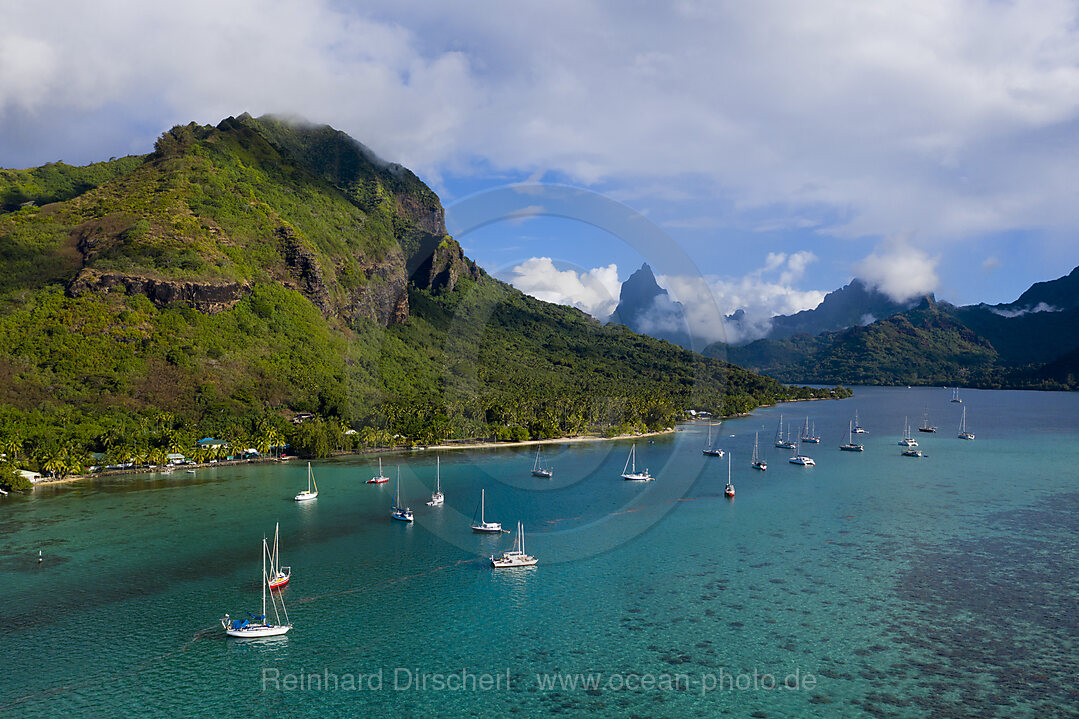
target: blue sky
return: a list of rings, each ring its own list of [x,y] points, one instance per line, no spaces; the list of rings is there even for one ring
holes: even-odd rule
[[[1079,27],[1076,3],[1053,0],[788,1],[636,3],[567,1],[449,4],[390,1],[192,0],[183,7],[115,0],[93,3],[62,0],[46,4],[5,2],[0,30],[0,166],[23,167],[58,160],[80,163],[149,150],[156,136],[175,123],[213,123],[240,112],[295,114],[345,130],[384,157],[409,166],[441,194],[452,220],[455,202],[510,183],[549,183],[576,186],[620,202],[658,228],[686,255],[723,313],[743,305],[760,315],[802,309],[859,273],[894,295],[931,291],[955,303],[1011,301],[1033,282],[1062,276],[1079,263],[1079,204],[1072,198],[1079,179]],[[604,312],[604,293],[649,258],[618,237],[573,220],[537,217],[491,224],[460,239],[479,264],[538,296]],[[663,278],[689,295],[687,277]]]

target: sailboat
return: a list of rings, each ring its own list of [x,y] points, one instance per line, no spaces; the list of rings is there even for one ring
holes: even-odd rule
[[[427,505],[430,506],[441,506],[444,502],[444,496],[440,489],[440,466],[439,459],[436,455],[436,489]]]
[[[647,468],[641,472],[637,472],[635,465],[635,444],[631,446],[631,450],[628,457],[621,477],[625,480],[630,481],[651,481],[655,479],[650,474]]]
[[[962,403],[963,401],[959,396],[959,387],[953,388],[953,393],[952,397],[950,401],[954,403]]]
[[[803,443],[807,443],[820,444],[820,436],[816,435],[812,428],[811,430],[808,415],[803,426],[800,441]]]
[[[477,523],[474,515],[472,529],[474,532],[487,533],[502,533],[502,527],[500,523],[496,522],[488,522],[485,518],[485,490],[481,489],[481,501],[478,510],[479,518],[479,522]]]
[[[380,484],[388,482],[388,477],[383,476],[382,463],[381,457],[379,459],[379,470],[378,475],[370,478],[366,483],[373,484]]]
[[[707,456],[715,456],[720,457],[724,456],[724,450],[714,448],[711,437],[712,433],[712,423],[709,423],[708,428],[708,434],[706,446],[702,451],[703,454]]]
[[[929,425],[928,414],[928,408],[926,407],[923,412],[923,417],[921,426],[918,429],[918,431],[928,433],[937,433],[937,427]]]
[[[727,483],[724,490],[724,495],[729,498],[733,498],[735,495],[735,489],[732,483],[731,476],[731,457],[728,453],[728,478]]]
[[[536,455],[533,467],[531,471],[532,476],[544,478],[551,478],[553,475],[553,471],[542,464],[541,457],[541,447],[538,446]]]
[[[269,586],[267,571],[267,556],[269,552],[265,536],[262,545],[262,613],[259,617],[248,613],[251,619],[243,619],[231,620],[230,615],[226,613],[220,621],[228,636],[240,638],[257,638],[284,635],[292,628],[284,606],[283,598],[274,596],[272,592],[270,596],[275,615],[276,623],[267,622],[266,602],[267,590]],[[281,610],[285,615],[285,623],[281,624],[277,604],[281,600]]]
[[[294,497],[294,501],[307,501],[316,499],[318,495],[317,485],[314,481],[310,461],[308,464],[308,489],[300,492]]]
[[[918,445],[917,441],[912,438],[908,418],[905,418],[904,437],[897,443],[901,446],[910,447],[917,447]]]
[[[767,465],[766,461],[759,457],[759,432],[755,432],[755,437],[753,453],[751,464],[754,468],[763,471],[767,470]]]
[[[839,446],[841,451],[850,451],[859,452],[864,451],[864,445],[853,443],[852,439],[853,429],[853,423],[849,421],[848,430],[848,443]]]
[[[538,564],[538,559],[525,553],[524,548],[524,532],[522,523],[518,522],[517,529],[512,550],[504,552],[501,557],[491,556],[490,560],[493,568],[508,568],[532,566]]]
[[[967,431],[966,418],[966,408],[964,406],[958,434],[958,438],[968,440],[974,440],[975,437],[974,433]]]
[[[270,559],[270,567],[268,577],[268,585],[270,589],[277,589],[287,585],[290,579],[291,569],[289,566],[281,566],[279,559],[279,523],[275,525],[275,537],[272,551]]]
[[[856,410],[854,419],[853,424],[853,433],[861,434],[868,433],[860,424],[858,415],[858,411]]]
[[[413,522],[413,514],[411,509],[402,505],[400,498],[400,474],[398,465],[397,472],[395,503],[391,510],[391,517],[396,520],[406,522]]]
[[[781,414],[777,430],[776,437],[774,446],[777,448],[794,449],[794,445],[790,439],[790,432],[788,426],[786,439],[783,438],[783,417]]]
[[[788,460],[788,462],[794,464],[802,466],[815,466],[815,461],[810,457],[800,454],[797,442],[794,447],[792,456]]]

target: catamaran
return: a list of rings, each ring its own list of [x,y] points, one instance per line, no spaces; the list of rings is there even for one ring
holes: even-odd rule
[[[388,477],[384,476],[382,468],[382,461],[379,457],[379,470],[378,475],[370,478],[366,483],[373,484],[380,484],[385,483],[389,481]]]
[[[541,459],[541,447],[537,447],[537,451],[533,467],[531,471],[532,476],[544,478],[551,478],[553,475],[553,471],[549,468],[544,466]]]
[[[918,445],[917,441],[913,439],[910,429],[908,418],[905,418],[904,437],[897,443],[901,446],[910,447],[917,447]]]
[[[918,429],[918,431],[926,433],[937,433],[937,427],[929,425],[928,414],[928,408],[926,407],[923,412],[923,417],[921,426]]]
[[[279,559],[279,522],[275,526],[275,537],[272,551],[270,559],[270,567],[268,577],[268,585],[270,589],[277,589],[287,585],[290,579],[291,569],[289,566],[281,566]]]
[[[436,489],[427,505],[430,506],[441,506],[444,502],[444,496],[440,489],[440,468],[439,457],[436,456]]]
[[[766,461],[759,457],[759,432],[755,432],[755,439],[754,443],[753,456],[750,464],[756,469],[764,471],[767,470],[767,465]]]
[[[804,423],[800,439],[801,443],[808,443],[819,444],[821,440],[820,436],[815,434],[815,427],[811,428],[808,416],[807,416]]]
[[[392,519],[405,522],[413,522],[413,513],[411,509],[401,504],[400,497],[400,474],[398,465],[397,472],[395,502],[391,510],[391,515]]]
[[[724,456],[724,450],[715,448],[712,443],[712,423],[709,423],[707,441],[705,448],[703,448],[702,453],[707,456],[713,456],[720,457]]]
[[[625,480],[630,481],[651,481],[656,479],[650,475],[648,468],[638,473],[635,467],[635,444],[631,446],[631,450],[628,457],[621,477]]]
[[[800,454],[797,442],[794,447],[792,456],[788,460],[788,462],[794,464],[802,466],[815,466],[815,461],[810,457]]]
[[[964,406],[958,434],[958,438],[968,440],[975,440],[975,434],[967,430],[966,419],[966,408]]]
[[[853,424],[853,433],[861,434],[868,433],[860,424],[858,415],[858,411],[856,410],[854,419]]]
[[[474,515],[471,527],[474,532],[487,533],[502,533],[502,527],[500,523],[496,522],[488,522],[485,518],[485,490],[481,489],[481,501],[478,508],[479,522],[477,523]]]
[[[300,492],[294,497],[294,501],[307,501],[316,499],[318,495],[317,485],[314,481],[310,461],[308,464],[308,489]]]
[[[277,597],[271,592],[270,596],[275,615],[276,623],[267,622],[266,599],[269,586],[267,571],[267,557],[269,552],[265,536],[262,543],[262,614],[258,616],[248,613],[251,619],[243,619],[231,620],[227,612],[221,620],[221,624],[228,636],[239,638],[258,638],[283,635],[287,633],[292,627],[285,610],[283,598]],[[281,610],[285,615],[285,623],[281,624],[277,603],[280,599],[281,605]]]
[[[902,452],[902,456],[917,457],[923,457],[922,450],[914,447],[909,447]]]
[[[962,403],[963,401],[959,396],[959,387],[955,387],[953,390],[953,395],[950,401],[954,403]]]
[[[508,568],[532,566],[538,564],[538,559],[525,553],[524,548],[524,532],[522,523],[518,522],[517,529],[512,550],[504,552],[501,557],[490,556],[490,560],[493,568]]]
[[[724,491],[725,496],[732,499],[735,495],[735,489],[732,483],[731,476],[731,456],[732,455],[728,454],[728,479]]]
[[[864,445],[853,443],[852,439],[853,429],[853,423],[849,421],[848,430],[848,443],[839,446],[841,451],[854,451],[859,452],[864,451]]]

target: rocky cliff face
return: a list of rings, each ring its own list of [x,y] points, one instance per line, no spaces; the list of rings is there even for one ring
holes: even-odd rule
[[[121,286],[127,294],[142,294],[161,307],[174,303],[186,303],[198,310],[207,313],[219,312],[230,308],[250,291],[249,285],[236,282],[208,282],[169,280],[110,272],[103,272],[90,268],[84,268],[68,286],[68,293],[73,296],[79,296],[88,292],[107,293]]]

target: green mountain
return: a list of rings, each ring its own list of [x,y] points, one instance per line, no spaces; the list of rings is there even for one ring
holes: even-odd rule
[[[868,325],[815,335],[801,334],[782,340],[761,340],[742,347],[715,344],[704,351],[706,355],[719,357],[788,382],[908,385],[961,385],[996,388],[1076,389],[1079,369],[1079,267],[1064,278],[1036,284],[1012,304],[990,306],[985,304],[957,307],[926,298],[916,307]]]
[[[93,450],[134,457],[189,447],[198,434],[223,436],[238,447],[267,434],[284,434],[298,448],[315,455],[356,442],[387,442],[395,433],[425,444],[446,437],[515,437],[667,426],[689,405],[731,414],[779,400],[833,393],[793,388],[619,327],[605,327],[578,311],[537,301],[484,274],[446,232],[439,198],[408,169],[379,160],[368,149],[333,128],[244,115],[212,126],[180,125],[162,135],[151,154],[77,168],[60,164],[0,174],[0,453],[40,465],[58,457],[73,464]],[[298,412],[317,415],[300,425],[286,421]]]

